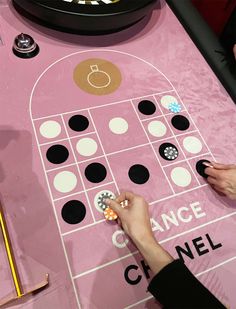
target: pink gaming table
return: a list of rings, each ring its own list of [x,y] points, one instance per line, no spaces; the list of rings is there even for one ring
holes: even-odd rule
[[[116,223],[105,222],[103,214],[94,205],[95,198],[100,191],[109,190],[115,194],[122,190],[131,190],[143,195],[149,201],[153,228],[157,239],[176,258],[181,257],[196,276],[229,308],[236,308],[235,286],[236,282],[236,208],[234,203],[216,194],[196,172],[195,165],[198,160],[205,159],[226,163],[235,163],[236,127],[236,112],[234,104],[176,18],[164,1],[154,10],[151,19],[146,19],[129,29],[116,34],[99,37],[88,37],[60,33],[32,23],[16,13],[10,1],[2,0],[0,6],[0,192],[18,266],[24,287],[30,287],[42,281],[47,272],[50,276],[50,286],[37,295],[25,298],[13,304],[8,308],[41,309],[107,308],[111,309],[132,308],[160,308],[146,290],[151,274],[149,269],[135,248]],[[121,83],[114,92],[104,95],[94,95],[80,89],[73,80],[73,73],[77,65],[89,59],[102,59],[115,65],[121,73]],[[21,32],[30,34],[40,46],[40,54],[34,58],[25,60],[15,56],[12,52],[13,39]],[[0,299],[14,295],[14,288],[4,248],[2,236],[0,236]],[[86,217],[78,224],[68,224],[61,216],[63,205],[72,199],[78,200],[86,206]],[[181,133],[171,126],[172,113],[165,106],[170,98],[181,106],[181,112],[190,122],[189,130]],[[47,161],[46,154],[48,147],[59,143],[67,148],[70,154],[67,161],[57,166]],[[102,164],[107,170],[106,178],[97,185],[87,180],[84,175],[86,168],[92,161]],[[134,164],[143,164],[151,174],[149,180],[141,185],[130,181],[127,171]],[[176,143],[180,150],[177,160],[167,162],[159,156],[158,149],[163,142]],[[74,132],[68,125],[69,118],[78,113],[89,119],[90,126],[82,133]],[[89,157],[78,151],[78,140],[88,137],[97,143],[96,153],[92,150]],[[138,107],[139,100],[152,100],[157,106],[155,114],[151,116],[140,114]],[[109,127],[110,119],[126,119],[127,130],[115,134]],[[166,128],[161,136],[152,131],[153,127],[157,122]],[[48,136],[43,129],[50,123],[55,125],[54,135]],[[183,183],[173,176],[173,170],[183,172]],[[198,142],[192,150],[186,145],[186,139]],[[64,174],[66,183],[61,178]]]

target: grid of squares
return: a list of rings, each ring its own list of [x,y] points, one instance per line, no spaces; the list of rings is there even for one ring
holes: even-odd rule
[[[99,191],[108,190],[117,194],[121,190],[129,189],[144,195],[150,203],[205,185],[204,181],[197,173],[195,169],[196,162],[202,158],[210,160],[214,158],[177,93],[173,91],[168,93],[156,94],[145,97],[110,104],[100,107],[93,107],[87,110],[57,115],[41,119],[35,119],[34,123],[44,167],[48,180],[62,234],[92,225],[104,221],[103,216],[95,207],[94,198]],[[86,219],[73,223],[62,219],[63,205],[67,204],[71,199],[75,200],[79,198],[83,200],[86,210]],[[149,172],[149,178],[147,182],[142,184],[131,181],[128,171],[133,164],[145,166]],[[184,129],[172,124],[174,115],[182,116],[188,120],[188,127]],[[168,109],[169,102],[176,103],[181,107],[181,111],[175,114]],[[95,170],[98,175],[99,179],[88,179],[87,174],[91,175]],[[176,149],[178,154],[174,159],[168,159],[166,154],[173,154],[173,145],[175,154]],[[151,102],[149,110],[143,111],[146,102]],[[181,174],[184,181],[178,183]],[[54,153],[55,148],[59,152],[59,156]],[[93,169],[95,164],[100,169]],[[165,151],[161,154],[161,149]]]
[[[107,241],[107,227],[112,234],[115,230],[115,224],[108,225],[104,228],[105,221],[103,213],[97,204],[97,196],[101,196],[101,192],[108,192],[116,194],[123,190],[129,189],[143,195],[151,204],[198,188],[206,185],[205,181],[196,171],[196,163],[200,160],[214,160],[214,158],[183,104],[177,93],[168,91],[167,93],[157,94],[110,104],[100,107],[94,107],[87,110],[79,110],[72,113],[61,114],[34,120],[34,125],[41,157],[50,192],[62,242],[73,284],[94,265],[101,263],[99,255],[90,256],[92,260],[80,258],[81,247],[87,257],[86,251],[83,247],[83,235],[87,235],[87,228],[91,227],[90,231],[94,235],[99,233],[101,240]],[[142,164],[149,172],[149,180],[141,185],[131,181],[128,171],[133,164]],[[181,106],[181,110],[178,114],[188,119],[189,125],[186,130],[179,130],[178,126],[173,125],[174,113],[168,110],[166,105],[170,102],[174,102]],[[160,153],[164,145],[174,145],[178,151],[178,156],[173,160],[169,160]],[[108,262],[121,256],[126,256],[128,252],[126,247],[118,250],[109,250],[110,256],[106,256]],[[144,112],[139,104],[143,102],[152,102],[152,106],[148,111]],[[99,181],[91,178],[94,173],[93,167],[94,163],[99,166],[95,174],[98,173]],[[187,172],[188,177],[184,176],[185,182],[179,183],[180,175]],[[71,252],[70,243],[75,241],[76,245]],[[90,169],[90,178],[86,177]],[[75,121],[78,116],[81,121]],[[100,248],[98,240],[96,244]]]

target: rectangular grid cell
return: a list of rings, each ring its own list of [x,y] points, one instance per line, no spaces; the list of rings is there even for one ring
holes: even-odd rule
[[[154,96],[146,96],[148,97],[136,98],[138,99],[133,99],[133,103],[137,112],[138,115],[141,120],[149,119],[151,118],[160,116],[162,114],[159,106],[156,101]]]
[[[176,190],[173,189],[170,179],[166,174],[166,168],[173,163],[179,162],[187,165],[199,185],[204,184],[199,177],[194,168],[194,164],[189,159],[194,159],[206,153],[210,155],[210,152],[198,129],[195,126],[183,103],[176,92],[168,92],[160,95],[156,94],[141,98],[134,98],[132,101],[113,103],[107,106],[92,108],[85,110],[68,113],[58,116],[47,118],[60,124],[61,130],[59,135],[51,140],[45,137],[40,134],[40,125],[48,119],[35,120],[35,126],[39,140],[43,146],[41,149],[41,155],[44,159],[45,168],[49,170],[49,181],[55,199],[59,199],[65,194],[55,193],[55,189],[50,178],[52,174],[58,173],[59,167],[45,161],[45,149],[53,143],[59,143],[72,148],[70,160],[62,165],[68,169],[77,167],[77,175],[79,179],[79,189],[68,194],[72,196],[77,192],[84,192],[88,198],[87,191],[96,190],[96,188],[105,187],[114,182],[117,194],[120,191],[114,176],[116,168],[112,170],[110,164],[110,154],[119,156],[128,150],[133,151],[141,146],[150,145],[151,149],[154,154],[158,165],[165,167],[162,171],[171,191],[167,194],[172,195]],[[104,131],[104,121],[99,117],[108,117],[110,112],[114,117],[121,115],[128,117],[129,129],[132,136],[138,136],[138,141],[134,143],[134,147],[128,147],[129,140],[132,140],[129,135],[126,140],[128,144],[124,148],[124,144],[114,147],[115,143],[111,143],[110,131],[107,127]],[[163,103],[163,99],[168,101],[173,96],[181,107],[181,114],[188,118],[190,123],[190,127],[186,132],[182,132],[172,127],[171,118],[176,115],[168,110]],[[108,172],[108,177],[105,182],[97,184],[92,184],[86,180],[84,173],[87,165],[91,162],[91,158],[96,161],[102,161]],[[159,146],[166,142],[173,142],[179,147],[179,158],[174,162],[168,162],[163,159],[158,152]],[[80,139],[91,139],[95,141],[98,147],[97,151],[90,156],[82,155],[77,151],[77,144]],[[202,149],[200,153],[195,156],[189,155],[183,145],[183,141],[186,141],[186,137],[196,136],[202,143]],[[84,131],[80,132],[72,130],[69,124],[70,118],[76,115],[82,115],[88,119],[89,125]],[[150,132],[151,123],[155,121],[159,121],[163,123],[166,128],[166,133],[162,138],[153,136]],[[154,115],[143,115],[138,108],[138,104],[145,100],[152,101],[156,107]],[[137,127],[139,131],[137,135]]]
[[[185,107],[181,101],[178,95],[175,91],[172,92],[164,93],[160,95],[155,95],[155,99],[159,107],[162,112],[162,114],[169,115],[167,114],[172,114],[174,110],[177,113],[185,110]]]
[[[113,153],[117,151],[123,150],[144,144],[148,142],[135,112],[134,111],[130,101],[128,101],[115,105],[102,107],[94,109],[90,111],[92,117],[96,128],[97,133],[99,136],[105,152],[106,154]]]
[[[142,123],[144,127],[149,139],[150,139],[150,142],[154,142],[160,140],[164,140],[172,136],[173,134],[170,129],[166,120],[164,116],[159,116],[159,117],[148,119],[143,120]]]
[[[82,271],[73,267],[81,267],[70,254],[70,247],[68,247],[68,240],[76,236],[77,232],[82,231],[94,226],[100,227],[104,221],[103,214],[96,209],[95,202],[96,195],[103,190],[109,190],[118,194],[120,189],[128,189],[128,187],[122,187],[123,179],[127,177],[129,157],[138,158],[143,157],[146,164],[154,176],[152,185],[144,186],[137,186],[135,191],[140,192],[146,197],[148,190],[148,186],[156,192],[155,196],[147,196],[147,198],[152,204],[160,200],[184,193],[205,185],[204,180],[197,173],[195,168],[197,160],[202,158],[211,160],[214,159],[200,132],[195,126],[183,103],[176,92],[170,92],[148,96],[142,99],[153,100],[156,107],[155,113],[151,115],[141,115],[138,106],[141,98],[135,98],[131,101],[115,103],[111,103],[109,107],[91,108],[87,110],[77,111],[56,116],[59,123],[62,129],[59,135],[52,140],[47,141],[44,136],[39,137],[39,143],[46,145],[52,142],[61,142],[71,148],[72,155],[73,159],[69,165],[64,167],[75,174],[79,180],[75,189],[71,192],[67,194],[60,192],[55,193],[54,178],[57,173],[64,169],[59,168],[51,169],[47,174],[47,176],[52,194],[62,237],[64,241],[65,249],[69,255],[70,268],[75,275]],[[88,209],[88,215],[81,225],[70,226],[61,219],[61,212],[64,202],[81,196]],[[109,110],[111,107],[111,116],[113,111],[117,111],[117,117],[121,115],[128,118],[129,128],[131,135],[124,140],[124,143],[114,143],[117,141],[110,138],[110,129],[104,127],[105,120],[102,118],[110,114],[102,110]],[[186,132],[180,132],[171,126],[171,120],[175,113],[169,111],[164,104],[165,100],[169,101],[171,96],[176,98],[178,103],[181,107],[181,113],[189,119],[190,126]],[[106,167],[109,176],[105,181],[98,184],[92,184],[87,181],[84,175],[85,170],[88,164],[94,161],[102,163]],[[178,146],[180,154],[177,162],[164,165],[164,160],[159,157],[158,149],[162,142],[173,142]],[[92,138],[98,144],[98,150],[90,157],[83,159],[83,155],[77,152],[77,142],[83,138]],[[173,182],[172,172],[174,167],[181,167],[187,169],[191,177],[191,182],[189,186],[180,186]],[[188,155],[183,145],[185,138],[193,135],[199,138],[203,146],[200,153],[195,156]],[[80,114],[86,117],[89,122],[89,127],[80,132],[71,129],[69,122],[71,116]],[[156,138],[149,133],[148,124],[156,120],[161,120],[166,127],[166,134],[161,138]],[[34,120],[37,134],[39,136],[39,130],[40,120]],[[164,186],[159,193],[160,185],[156,178],[160,177]],[[120,162],[125,166],[126,170],[120,168]],[[41,157],[44,154],[41,146]],[[73,280],[77,280],[79,276],[75,276]],[[123,252],[119,251],[121,258]],[[140,147],[145,150],[140,152]],[[155,183],[159,185],[156,188]],[[166,95],[168,98],[163,99]],[[142,188],[146,189],[142,192]]]

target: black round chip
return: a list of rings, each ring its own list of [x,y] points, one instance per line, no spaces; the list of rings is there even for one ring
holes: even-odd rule
[[[132,166],[131,166],[128,172],[129,177],[131,181],[137,184],[143,184],[147,182],[149,180],[150,176],[149,170],[144,166],[140,164],[136,164]]]
[[[207,178],[209,176],[205,173],[205,169],[208,167],[203,164],[204,163],[210,163],[210,161],[206,160],[199,160],[196,164],[196,169],[199,175],[203,177],[203,178]]]
[[[141,100],[143,101],[139,102],[138,107],[139,110],[142,114],[147,115],[152,115],[156,112],[156,108],[155,104],[151,101],[147,100]]]
[[[168,143],[162,143],[159,148],[159,152],[162,158],[168,161],[172,161],[176,159],[178,157],[179,153],[178,149],[174,144]]]
[[[82,115],[75,115],[70,118],[68,123],[70,128],[74,131],[79,132],[85,131],[89,126],[89,122],[88,118]]]
[[[187,130],[190,126],[190,122],[189,121],[185,116],[181,115],[178,115],[174,116],[171,120],[171,122],[174,128],[178,130],[183,131]]]
[[[89,0],[84,1],[78,0],[12,0],[17,10],[21,13],[42,22],[48,26],[64,31],[84,33],[87,34],[100,34],[118,31],[128,27],[136,23],[152,11],[155,5],[158,0],[97,0],[93,1]]]
[[[69,224],[77,224],[83,221],[86,215],[86,208],[84,204],[80,201],[76,200],[70,200],[72,201],[68,201],[63,207],[61,211],[61,214],[64,221]]]
[[[93,183],[98,183],[102,182],[105,179],[107,175],[107,171],[104,165],[100,163],[95,162],[88,165],[85,170],[85,175],[88,181],[92,182]]]
[[[63,163],[67,160],[69,156],[69,152],[67,148],[65,146],[61,145],[57,144],[59,145],[54,145],[49,148],[46,153],[46,158],[47,156],[48,161],[54,164],[59,164]]]

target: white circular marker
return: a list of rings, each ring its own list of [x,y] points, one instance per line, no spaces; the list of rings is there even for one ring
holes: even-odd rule
[[[167,129],[164,123],[160,121],[151,121],[148,125],[148,130],[151,135],[155,137],[161,137],[165,135],[167,131]]]
[[[97,143],[94,139],[90,138],[82,138],[77,142],[76,147],[77,152],[81,155],[87,157],[94,155],[97,151],[98,147]]]
[[[178,100],[174,97],[170,95],[165,95],[167,96],[163,96],[161,99],[161,103],[164,108],[169,109],[170,102],[171,103],[178,103]]]
[[[58,122],[50,120],[51,121],[47,121],[43,123],[42,123],[39,130],[40,130],[40,134],[44,137],[50,139],[57,137],[61,132],[61,126]]]
[[[58,173],[54,178],[54,179],[53,183],[56,190],[62,193],[67,193],[73,191],[77,184],[77,178],[75,174],[69,171],[65,171]]]
[[[109,123],[109,127],[111,131],[115,134],[123,134],[127,132],[128,130],[128,124],[126,120],[120,117],[116,117],[116,118],[111,119]]]
[[[171,172],[171,178],[172,180],[177,186],[182,187],[186,187],[190,185],[192,177],[190,173],[186,168],[180,167],[175,167]]]
[[[202,143],[197,137],[193,136],[189,136],[185,138],[184,137],[183,144],[184,147],[189,153],[196,154],[200,152],[201,152],[203,146]]]
[[[104,204],[104,199],[110,198],[108,199],[114,199],[116,198],[113,192],[112,192],[108,190],[104,190],[99,192],[98,192],[94,198],[94,204],[97,210],[102,213],[104,212],[105,208],[103,210]]]

